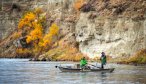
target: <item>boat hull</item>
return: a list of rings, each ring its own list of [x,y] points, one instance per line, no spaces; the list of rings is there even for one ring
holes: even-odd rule
[[[59,66],[57,67],[63,72],[110,72],[110,73],[114,71],[115,68],[103,69],[99,68],[101,69],[83,69],[71,68],[67,68]]]

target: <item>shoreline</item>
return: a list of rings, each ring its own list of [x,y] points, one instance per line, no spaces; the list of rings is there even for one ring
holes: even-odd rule
[[[79,63],[81,61],[64,61],[58,60],[56,61],[52,60],[48,61],[38,60],[31,60],[31,58],[0,58],[1,59],[28,59],[28,61],[39,62],[78,62]],[[140,66],[146,66],[146,63],[131,63],[133,62],[129,63],[118,62],[114,62],[108,61],[107,65],[108,63],[112,63],[122,65],[127,65]],[[87,61],[90,63],[96,63],[94,62],[101,63],[96,61],[91,60],[93,61],[89,60]]]

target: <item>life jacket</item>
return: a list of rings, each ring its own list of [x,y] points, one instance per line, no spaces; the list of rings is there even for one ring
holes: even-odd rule
[[[103,55],[101,57],[101,62],[102,64],[106,64],[106,57],[107,56]]]
[[[80,64],[82,66],[86,65],[87,64],[87,60],[85,59],[81,59]]]

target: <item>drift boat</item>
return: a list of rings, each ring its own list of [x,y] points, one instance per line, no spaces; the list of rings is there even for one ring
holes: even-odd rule
[[[109,73],[113,72],[115,68],[101,69],[103,68],[91,69],[86,69],[74,68],[68,67],[56,66],[56,68],[58,68],[63,72],[109,72]]]

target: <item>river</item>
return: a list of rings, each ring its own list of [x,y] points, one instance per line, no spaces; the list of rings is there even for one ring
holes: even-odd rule
[[[106,68],[107,67],[112,67],[116,68],[114,72],[112,73],[105,73],[95,72],[77,73],[65,73],[59,72],[61,71],[53,66],[59,65],[74,64],[74,62],[40,62],[28,61],[28,59],[0,59],[0,84],[146,84],[146,66],[139,66],[125,65],[111,64],[107,64]],[[98,63],[97,65],[99,65]]]

